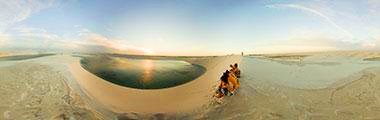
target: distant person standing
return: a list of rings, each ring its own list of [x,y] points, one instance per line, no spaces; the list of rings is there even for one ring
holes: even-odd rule
[[[242,52],[241,51],[241,55],[244,56],[244,53]]]

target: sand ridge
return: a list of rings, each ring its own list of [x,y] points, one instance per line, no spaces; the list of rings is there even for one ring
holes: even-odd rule
[[[379,113],[380,107],[379,99],[380,91],[380,66],[365,69],[356,74],[340,80],[326,88],[318,89],[302,89],[270,83],[266,80],[260,79],[249,71],[242,71],[241,86],[237,95],[225,98],[225,103],[219,105],[209,104],[211,96],[222,72],[228,68],[228,64],[239,62],[242,58],[235,56],[231,56],[196,58],[179,58],[183,60],[205,66],[208,72],[194,81],[172,88],[156,90],[142,90],[123,87],[113,84],[99,78],[83,69],[79,62],[80,58],[67,55],[57,55],[14,62],[0,62],[0,79],[2,95],[9,99],[0,102],[0,111],[4,118],[28,118],[32,119],[47,118],[66,118],[70,117],[79,118],[98,118],[93,108],[98,106],[102,109],[108,109],[125,115],[127,119],[132,118],[140,119],[144,118],[152,119],[150,115],[144,117],[144,113],[149,114],[156,118],[166,118],[165,113],[175,112],[191,114],[184,116],[174,114],[174,119],[182,118],[187,119],[309,119],[380,119]],[[304,60],[318,61],[323,60],[328,62],[329,58],[339,58],[339,56],[349,56],[356,60],[362,60],[366,62],[376,62],[379,53],[367,52],[334,52],[330,53],[308,53]],[[285,60],[286,63],[299,64],[300,61],[293,61],[293,56],[287,54],[285,58],[277,57],[274,62]],[[374,58],[375,61],[365,61],[366,58]],[[86,102],[96,103],[88,106]],[[110,119],[116,117],[112,113]],[[258,67],[256,64],[248,67]],[[244,60],[240,65],[244,67]],[[71,86],[77,84],[78,88]],[[78,94],[83,92],[84,96]],[[72,79],[67,78],[70,75]]]
[[[195,80],[185,84],[171,88],[154,90],[147,90],[135,89],[119,86],[106,81],[94,75],[83,69],[80,65],[79,60],[71,64],[69,68],[77,81],[88,95],[96,100],[100,103],[119,113],[129,112],[146,113],[155,113],[178,112],[192,110],[200,107],[209,101],[213,92],[212,90],[217,82],[219,77],[224,70],[228,69],[228,65],[234,63],[239,63],[240,56],[226,56],[222,57],[211,58],[209,61],[202,61],[204,62],[188,60],[190,62],[203,65],[207,68],[207,72]]]

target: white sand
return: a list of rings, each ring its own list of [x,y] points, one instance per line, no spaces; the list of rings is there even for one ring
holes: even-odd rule
[[[48,64],[52,57],[45,57],[47,58],[42,58],[20,61],[0,61],[0,96],[2,100],[0,100],[0,120],[21,120],[25,119],[31,120],[54,119],[98,119],[96,114],[91,111],[83,101],[76,93],[76,91],[71,91],[65,83],[67,79],[61,72],[46,64]]]
[[[229,64],[235,63],[239,63],[241,56],[227,56],[225,57],[210,58],[208,61],[187,60],[190,62],[197,63],[206,66],[207,72],[195,80],[185,84],[171,88],[154,90],[145,90],[129,88],[116,85],[106,81],[88,72],[80,66],[79,59],[71,64],[69,68],[75,78],[88,95],[92,97],[95,100],[116,112],[121,113],[133,112],[144,113],[177,112],[193,110],[200,107],[208,102],[213,94],[213,90],[222,72],[229,68]]]
[[[208,70],[197,79],[182,85],[166,89],[152,90],[143,90],[124,87],[113,84],[98,77],[82,68],[80,64],[80,58],[67,55],[55,55],[50,56],[18,61],[1,61],[0,70],[1,96],[9,99],[0,102],[0,111],[3,115],[3,119],[63,119],[68,118],[85,119],[114,118],[111,112],[110,116],[103,116],[104,111],[110,110],[119,113],[141,113],[182,112],[196,109],[210,101],[214,91],[213,90],[218,82],[221,73],[230,67],[227,65],[240,61],[240,56],[215,57],[199,58],[195,59],[191,58],[181,58],[181,60],[185,60],[189,62],[203,65]],[[85,96],[82,96],[82,91],[84,91]]]
[[[275,83],[275,84],[267,82],[266,80],[254,78],[250,79],[250,82],[245,82],[242,80],[243,88],[245,83],[246,84],[253,88],[254,93],[245,95],[246,96],[253,96],[244,104],[236,104],[232,107],[240,106],[238,107],[252,106],[240,111],[252,111],[242,118],[265,119],[278,119],[323,120],[340,119],[344,120],[349,119],[366,119],[371,120],[380,119],[380,115],[378,114],[380,106],[379,100],[380,90],[380,66],[366,69],[357,73],[359,77],[352,80],[346,80],[351,77],[349,76],[345,79],[340,80],[326,88],[320,89],[302,89],[290,87]],[[378,57],[380,54],[377,52],[368,52],[356,51],[342,52],[336,51],[338,52],[316,53],[302,53],[307,55],[311,55],[309,59],[313,61],[322,61],[330,59],[341,59],[338,57],[350,57],[360,60],[366,58]],[[277,56],[286,56],[299,55],[299,53],[295,54],[280,54]],[[245,101],[236,97],[232,99],[238,101]],[[289,57],[285,57],[283,61],[288,61]]]
[[[79,119],[93,119],[98,115],[92,108],[98,105],[119,113],[141,113],[180,112],[189,113],[186,111],[196,110],[210,101],[213,90],[222,72],[228,68],[228,64],[239,62],[241,58],[236,56],[216,57],[195,59],[189,58],[183,58],[183,60],[203,65],[207,68],[207,72],[197,79],[188,83],[172,88],[156,90],[142,90],[123,87],[113,84],[99,78],[83,69],[80,65],[78,58],[67,55],[57,55],[15,62],[0,62],[0,88],[1,97],[7,99],[0,101],[0,112],[2,115],[1,119],[6,118],[13,119],[46,119],[72,117]],[[191,115],[190,119],[302,119],[380,119],[380,104],[379,100],[380,90],[380,68],[373,67],[362,71],[358,74],[359,78],[352,80],[347,80],[343,79],[339,81],[327,88],[319,89],[302,89],[285,86],[277,84],[272,84],[265,80],[259,79],[255,76],[251,78],[244,78],[250,71],[242,71],[243,77],[241,80],[242,85],[239,92],[236,96],[226,98],[226,104],[214,106],[208,106]],[[336,58],[340,59],[339,56],[348,56],[359,60],[367,58],[376,58],[380,56],[380,52],[372,52],[352,51],[350,52],[304,53],[311,56],[304,59],[314,61],[323,61],[330,58]],[[298,57],[291,57],[279,58],[276,60],[282,60],[295,62]],[[77,93],[82,93],[81,88],[90,97],[74,95]],[[80,87],[67,88],[63,81],[71,85],[77,85]],[[95,104],[88,105],[87,102],[94,102]],[[295,54],[286,54],[290,56]],[[73,79],[68,78],[70,75]]]

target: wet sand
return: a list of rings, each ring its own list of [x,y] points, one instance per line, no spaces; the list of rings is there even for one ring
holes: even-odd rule
[[[98,119],[97,115],[91,110],[87,106],[74,90],[73,92],[65,82],[67,79],[64,74],[48,65],[40,64],[39,60],[29,60],[16,62],[10,61],[4,62],[0,62],[0,64],[7,64],[9,65],[0,66],[0,94],[2,99],[0,102],[0,119],[11,120],[17,120],[26,119],[30,120],[51,119],[55,119],[59,120],[64,119]]]
[[[244,78],[242,84],[246,84],[251,89],[256,92],[250,94],[246,93],[246,96],[253,96],[248,100],[256,102],[245,104],[252,107],[246,108],[254,111],[240,118],[247,119],[247,118],[264,119],[303,119],[308,120],[313,119],[318,120],[341,119],[380,119],[380,115],[378,114],[380,106],[379,100],[380,90],[380,66],[376,67],[370,67],[359,72],[339,80],[327,87],[318,89],[311,88],[300,89],[276,83],[271,83],[264,80],[255,78],[255,76],[250,76],[250,78]],[[362,59],[378,57],[380,54],[373,52],[330,52],[328,53],[308,53],[314,60],[325,59],[333,57],[352,57],[355,59]],[[252,80],[249,82],[244,82],[244,80]],[[282,60],[287,62],[287,59]]]
[[[143,90],[124,87],[113,84],[93,75],[81,67],[79,57],[73,57],[70,55],[56,55],[25,60],[9,61],[2,61],[0,65],[0,77],[2,97],[10,99],[0,102],[0,112],[3,113],[2,118],[7,119],[104,119],[118,119],[145,118],[149,119],[158,118],[167,118],[169,113],[175,117],[180,113],[186,113],[190,111],[197,110],[205,104],[210,102],[215,86],[218,82],[220,74],[226,69],[230,63],[239,62],[240,58],[235,56],[197,58],[185,57],[178,58],[178,60],[184,60],[191,63],[203,65],[207,69],[206,73],[201,76],[197,79],[185,84],[166,89],[154,90]]]

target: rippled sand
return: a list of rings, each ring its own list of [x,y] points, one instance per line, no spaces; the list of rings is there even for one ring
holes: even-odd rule
[[[21,120],[26,119],[30,120],[53,119],[98,119],[91,109],[90,111],[80,97],[76,93],[71,91],[65,83],[66,78],[63,74],[49,66],[30,61],[25,62],[17,62],[12,64],[12,62],[7,63],[3,62],[1,64],[11,64],[7,66],[0,67],[0,96],[1,94],[0,107],[1,119],[10,120]]]

